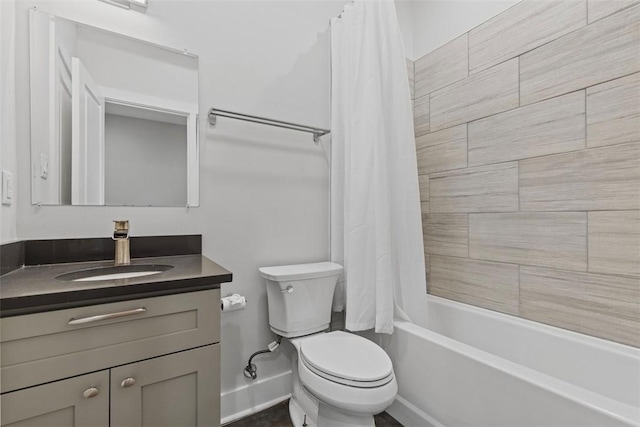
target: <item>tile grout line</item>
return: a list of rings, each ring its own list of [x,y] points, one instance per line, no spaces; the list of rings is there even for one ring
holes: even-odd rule
[[[470,62],[470,41],[469,43],[470,37],[470,31],[466,33],[467,41],[467,74],[466,78],[467,78],[471,75]]]
[[[630,144],[628,145],[638,144],[638,141],[626,141],[613,144],[606,145],[593,147],[587,147],[579,148],[561,152],[538,155],[519,159],[507,160],[496,162],[473,165],[467,167],[477,167],[497,165],[504,163],[519,162],[536,159],[540,159],[546,157],[572,154],[587,150],[592,150],[603,149],[620,146],[621,145]],[[432,174],[440,173],[449,172],[453,171],[458,169],[456,169],[439,172],[433,172]]]
[[[471,213],[467,213],[467,258],[470,258],[470,238],[471,234],[470,223],[470,219]]]
[[[582,274],[596,276],[600,276],[606,278],[611,278],[636,280],[640,279],[640,276],[627,274],[627,275],[622,274],[604,273],[596,272],[592,272],[584,270],[571,270],[566,268],[554,267],[549,267],[539,266],[528,264],[518,264],[524,268],[530,268],[545,269],[560,272],[571,274]],[[489,261],[492,262],[498,262],[496,261]]]
[[[428,191],[429,189],[428,198],[428,207],[427,212],[428,214],[431,213],[431,178],[428,174]]]
[[[622,209],[609,208],[605,209],[593,209],[587,210],[583,209],[557,210],[546,210],[508,211],[504,210],[496,211],[449,211],[431,212],[431,214],[438,215],[462,215],[466,214],[479,215],[510,214],[540,214],[544,213],[551,214],[574,213],[594,213],[598,212],[613,213],[636,212],[640,212],[640,209],[634,209],[626,208]]]
[[[572,270],[567,268],[536,265],[534,264],[522,264],[511,262],[480,258],[466,257],[451,255],[446,255],[435,253],[429,253],[430,258],[437,257],[452,258],[460,260],[475,261],[505,265],[516,266],[523,268],[531,268],[544,269],[575,274],[582,274],[625,279],[637,280],[640,276],[631,274],[616,274],[608,273],[592,272],[585,270]]]
[[[586,26],[588,26],[590,24],[589,19],[589,2],[592,0],[585,0],[586,8],[585,6],[586,18]]]
[[[496,261],[478,258],[465,257],[450,255],[445,255],[432,253],[429,258],[434,257],[453,258],[459,260],[473,261],[490,263],[497,264],[512,266],[519,266],[520,264],[510,262],[500,261]],[[554,269],[551,267],[541,267],[533,265],[527,265],[531,267],[547,268]],[[565,271],[577,272],[581,271],[567,270]]]
[[[546,157],[555,156],[575,154],[583,151],[602,150],[613,148],[622,145],[634,145],[639,143],[636,141],[627,141],[614,144],[592,147],[586,147],[562,152],[545,154],[518,159],[500,161],[496,162],[473,165],[469,165],[465,168],[450,169],[446,170],[428,173],[421,175],[432,175],[448,173],[474,168],[486,167],[499,165],[507,163],[521,162],[536,159],[541,159]],[[597,209],[602,211],[615,210],[632,210],[634,209]],[[432,179],[439,179],[444,177],[436,177]],[[424,136],[429,134],[425,134]]]
[[[572,270],[567,268],[544,266],[532,264],[520,264],[511,262],[486,259],[481,258],[463,257],[452,255],[444,255],[431,252],[430,257],[443,257],[454,258],[460,260],[476,261],[499,264],[529,268],[545,269],[567,273],[591,275],[624,279],[638,280],[640,276],[631,274],[618,274],[608,273],[592,272],[585,270]]]
[[[465,139],[465,147],[466,145],[465,154],[465,168],[469,168],[469,124],[465,122],[465,128],[466,132]]]
[[[522,265],[518,264],[518,313],[518,317],[521,317],[521,307],[522,303],[521,294],[521,283]]]
[[[586,264],[587,272],[589,272],[589,211],[585,211],[586,223],[586,234],[585,238],[586,248]]]
[[[518,62],[518,108],[522,107],[522,103],[521,86],[521,56],[517,56]]]
[[[521,196],[520,191],[521,187],[520,182],[521,177],[520,170],[520,161],[519,159],[516,166],[517,168],[517,174],[518,180],[517,178],[518,192],[518,212],[522,212],[521,207]]]
[[[611,17],[627,10],[638,5],[637,3],[632,3],[622,8],[597,19],[592,22],[588,22],[588,16],[589,18],[588,9],[588,4],[587,7],[587,25],[590,25]]]
[[[587,130],[588,122],[587,115],[588,117],[588,99],[587,88],[585,88],[584,91],[584,149],[588,149],[588,134]]]
[[[431,95],[430,93],[426,95],[429,98],[427,99],[429,111],[428,115],[428,133],[431,133]]]

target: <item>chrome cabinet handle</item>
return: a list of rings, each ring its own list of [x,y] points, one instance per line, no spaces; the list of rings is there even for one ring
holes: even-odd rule
[[[139,308],[120,312],[105,314],[90,316],[76,319],[72,317],[67,324],[72,325],[84,324],[104,320],[112,319],[127,316],[138,314],[146,312],[146,308],[143,307]]]
[[[290,285],[286,288],[281,290],[281,293],[293,293],[294,291],[294,287]]]
[[[98,395],[99,394],[99,390],[98,389],[94,387],[91,387],[89,388],[83,392],[83,397],[88,398],[92,398]]]
[[[127,388],[133,386],[136,382],[137,381],[133,378],[129,377],[129,378],[124,379],[120,384],[122,388]]]

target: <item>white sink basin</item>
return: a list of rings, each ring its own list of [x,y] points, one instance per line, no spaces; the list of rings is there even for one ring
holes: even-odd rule
[[[116,273],[95,276],[85,277],[72,280],[74,281],[93,281],[108,280],[123,279],[139,277],[151,275],[160,273],[163,271],[144,271],[140,272]]]
[[[137,265],[114,266],[96,268],[71,272],[55,277],[60,280],[84,282],[91,281],[98,281],[128,279],[151,275],[158,274],[173,268],[173,266],[167,265],[152,264],[148,265],[136,264]]]

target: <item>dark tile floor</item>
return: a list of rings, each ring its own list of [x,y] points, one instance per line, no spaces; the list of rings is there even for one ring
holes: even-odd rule
[[[260,412],[226,425],[226,427],[291,427],[292,425],[289,417],[288,404],[288,400],[266,410]],[[375,416],[376,427],[402,427],[402,425],[385,412]]]

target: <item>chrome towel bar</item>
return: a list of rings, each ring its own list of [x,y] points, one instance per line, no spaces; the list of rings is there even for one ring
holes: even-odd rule
[[[215,126],[217,117],[222,117],[245,121],[272,126],[294,130],[313,134],[313,141],[317,144],[321,136],[328,134],[330,130],[292,123],[284,121],[272,119],[217,109],[211,108],[208,113],[209,123],[213,126]]]

